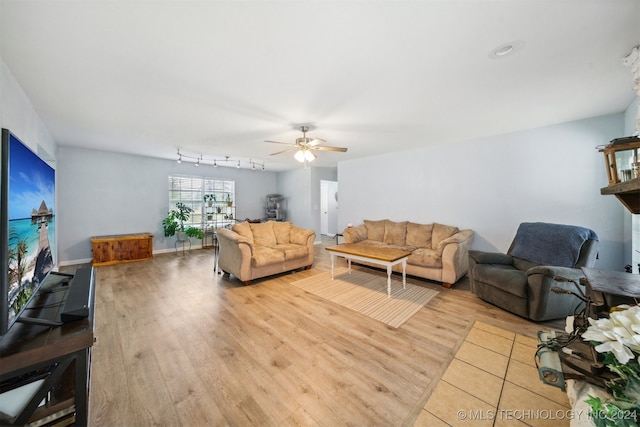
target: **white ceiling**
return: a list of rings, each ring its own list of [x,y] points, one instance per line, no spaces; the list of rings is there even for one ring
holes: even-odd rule
[[[208,158],[228,156],[265,162],[267,171],[300,167],[291,154],[269,156],[284,147],[263,140],[291,142],[301,134],[294,129],[302,123],[312,125],[308,136],[326,139],[329,145],[349,147],[348,153],[320,152],[314,166],[335,166],[337,161],[497,134],[624,111],[634,98],[630,70],[621,61],[640,41],[640,0],[578,0],[268,1],[102,1],[0,0],[0,54],[60,146],[72,146],[174,159],[177,149],[190,155]],[[518,43],[519,49],[506,58],[490,59],[490,52],[505,43]]]

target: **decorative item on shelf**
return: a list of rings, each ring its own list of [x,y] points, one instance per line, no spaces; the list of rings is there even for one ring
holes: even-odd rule
[[[216,198],[215,194],[205,194],[204,196],[204,200],[207,204],[209,206],[213,206],[213,204],[216,200]]]
[[[226,198],[226,202],[228,207],[231,207],[233,204],[233,202],[230,197],[230,194],[227,193]]]
[[[607,388],[612,397],[603,401],[601,398],[591,396],[585,402],[591,406],[590,417],[596,426],[636,426],[640,420],[640,366],[637,359],[640,354],[640,307],[636,306],[621,305],[612,308],[609,318],[593,319],[589,318],[590,327],[582,334],[583,341],[590,341],[597,352],[603,356],[603,364],[610,370],[614,377],[606,382]]]
[[[186,154],[178,149],[177,152],[177,162],[181,164],[183,160],[190,160],[196,166],[203,164],[212,165],[210,166],[216,167],[220,164],[229,167],[241,168],[241,163],[248,163],[248,165],[253,171],[257,170],[256,166],[259,166],[262,171],[265,171],[265,163],[263,162],[256,161],[251,158],[247,161],[238,159],[233,159],[228,156],[221,158],[205,156],[201,154],[195,155]]]
[[[629,136],[631,137],[617,138],[611,141],[610,144],[599,149],[599,151],[604,153],[605,163],[609,185],[612,185],[631,180],[639,177],[640,159],[638,152],[640,148],[640,137],[636,136]]]
[[[216,206],[216,211],[219,215],[221,213],[222,207],[220,206]]]
[[[189,220],[190,216],[193,211],[193,209],[180,202],[176,203],[176,208],[169,211],[166,218],[162,220],[165,237],[170,237],[178,234],[178,241],[187,241],[189,237],[194,237],[199,239],[203,239],[203,232],[200,228],[185,226],[184,223]],[[185,233],[183,235],[177,233]]]

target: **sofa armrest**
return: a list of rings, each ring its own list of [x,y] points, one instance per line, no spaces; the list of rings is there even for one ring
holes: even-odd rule
[[[305,246],[313,246],[314,241],[315,237],[315,231],[292,225],[290,231],[290,243],[297,244]]]
[[[346,228],[343,232],[343,236],[345,243],[356,243],[367,239],[367,230],[364,224],[360,225]]]
[[[251,280],[251,259],[253,252],[253,246],[248,239],[233,231],[220,227],[217,231],[217,237],[220,248],[218,259],[218,266],[223,271],[232,274],[242,281]]]
[[[554,280],[554,277],[561,277],[572,280],[578,283],[580,278],[584,277],[581,270],[572,268],[552,266],[536,266],[527,270],[529,318],[534,321],[542,321],[566,317],[567,313],[574,312],[582,307],[582,300],[576,296],[585,290],[580,286],[577,287],[573,282],[559,282]]]
[[[249,240],[238,233],[234,231],[230,230],[226,228],[218,228],[216,231],[219,240],[225,239],[235,244],[245,243],[252,247],[253,246]]]
[[[469,257],[473,259],[477,264],[498,264],[509,265],[513,264],[513,258],[511,255],[495,252],[487,252],[475,250],[469,250]]]
[[[575,281],[579,283],[579,279],[584,278],[584,275],[580,269],[564,267],[554,266],[536,266],[527,270],[527,277],[536,274],[541,274],[546,276],[552,279],[555,277],[565,278],[566,279]]]
[[[469,230],[461,230],[453,235],[439,242],[437,249],[441,251],[446,245],[454,243],[462,243],[473,239],[473,231]]]
[[[442,282],[446,284],[451,285],[467,273],[469,266],[469,259],[468,254],[474,235],[473,230],[461,230],[452,236],[440,242],[438,247],[442,252]]]

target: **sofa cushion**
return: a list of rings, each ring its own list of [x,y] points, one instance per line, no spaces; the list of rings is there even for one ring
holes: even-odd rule
[[[250,226],[249,222],[246,221],[241,223],[237,223],[232,226],[232,230],[248,240],[251,245],[253,245],[254,244],[253,233]]]
[[[279,250],[265,246],[260,246],[256,245],[254,248],[253,254],[251,258],[251,263],[253,267],[261,267],[274,264],[281,263],[285,262],[285,251]]]
[[[414,246],[420,248],[432,248],[432,238],[433,224],[420,224],[409,222],[408,221],[406,229],[406,244],[410,246]]]
[[[374,221],[368,220],[364,220],[364,223],[367,230],[367,239],[379,241],[384,241],[385,225],[387,220],[385,219],[383,220]]]
[[[389,246],[385,243],[381,241],[367,239],[356,243],[358,243],[359,244],[377,246],[386,247]]]
[[[277,222],[273,222],[273,228],[276,239],[276,244],[281,244],[290,243],[290,238],[291,222],[288,221],[284,222],[275,221]]]
[[[433,224],[432,239],[432,249],[437,249],[439,243],[447,238],[452,236],[460,230],[457,227],[444,225],[436,223]]]
[[[268,221],[264,223],[250,223],[250,225],[253,235],[254,244],[257,246],[273,246],[277,243],[275,234],[273,228],[273,221]]]
[[[394,245],[404,245],[406,237],[406,230],[407,222],[401,222],[385,221],[385,230],[383,240],[386,243]]]
[[[289,261],[290,260],[301,258],[308,256],[309,250],[307,246],[296,244],[287,243],[285,244],[278,244],[272,248],[283,252],[285,256],[285,260]]]
[[[417,265],[425,267],[436,268],[442,268],[442,256],[441,252],[433,249],[427,248],[416,248],[408,258],[407,261],[408,264]]]

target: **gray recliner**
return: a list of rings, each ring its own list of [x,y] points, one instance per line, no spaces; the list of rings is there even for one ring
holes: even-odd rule
[[[482,299],[505,310],[537,322],[565,317],[574,314],[583,302],[574,295],[552,292],[551,288],[558,288],[577,293],[575,285],[569,282],[559,282],[553,279],[558,276],[577,281],[583,276],[580,267],[593,267],[597,255],[598,237],[592,230],[577,226],[536,222],[534,223],[521,223],[507,254],[473,250],[469,251],[469,277],[472,292]]]

